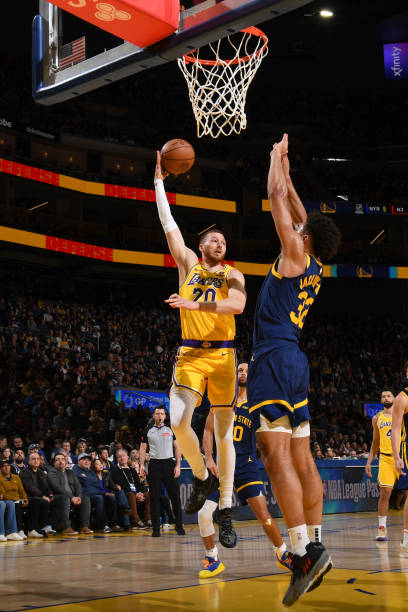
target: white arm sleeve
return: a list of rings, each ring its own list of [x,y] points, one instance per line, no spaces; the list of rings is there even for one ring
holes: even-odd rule
[[[163,179],[155,179],[154,181],[156,196],[156,201],[159,217],[163,228],[165,233],[168,233],[178,227],[176,223],[171,214],[170,208],[164,187]]]

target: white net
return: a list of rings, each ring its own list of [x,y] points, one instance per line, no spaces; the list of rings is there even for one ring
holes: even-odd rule
[[[245,111],[245,105],[248,88],[268,50],[267,45],[268,39],[258,28],[252,27],[242,30],[239,34],[241,40],[237,41],[230,36],[208,46],[213,56],[209,59],[199,57],[200,49],[193,50],[178,60],[178,64],[187,82],[189,94],[197,124],[197,137],[208,135],[216,138],[221,135],[228,136],[234,132],[239,133],[246,128],[247,122]],[[220,54],[233,56],[226,59],[220,58]]]

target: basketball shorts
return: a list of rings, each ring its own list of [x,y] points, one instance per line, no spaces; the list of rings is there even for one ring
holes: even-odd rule
[[[190,389],[202,398],[206,390],[211,409],[230,407],[234,407],[237,395],[237,372],[236,353],[234,348],[214,349],[192,348],[181,346],[178,351],[173,370],[172,382],[174,386]]]
[[[394,459],[392,455],[390,456],[380,453],[379,464],[378,479],[378,483],[380,486],[393,488],[396,481],[398,477],[398,473],[395,468]]]
[[[406,442],[402,442],[400,450],[400,455],[404,462],[404,469],[405,475],[400,475],[397,481],[397,489],[402,491],[404,490],[408,490],[408,446]]]
[[[286,342],[259,351],[255,350],[249,365],[247,384],[247,388],[249,411],[253,420],[255,432],[261,427],[260,418],[262,414],[271,423],[286,415],[289,419],[292,428],[298,427],[302,423],[311,419],[308,406],[309,367],[306,355],[301,351],[296,343]]]
[[[265,492],[263,482],[260,477],[259,471],[257,465],[254,463],[250,463],[245,465],[245,472],[240,468],[239,473],[235,472],[234,483],[234,487],[237,495],[242,505],[247,505],[247,499],[261,495],[265,496]],[[219,490],[217,490],[208,497],[208,499],[217,503],[219,502]]]

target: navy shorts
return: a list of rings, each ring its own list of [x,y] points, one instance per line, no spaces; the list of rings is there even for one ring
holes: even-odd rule
[[[300,349],[296,342],[281,342],[277,341],[276,346],[255,350],[249,365],[247,384],[248,404],[255,431],[260,427],[260,415],[265,416],[271,423],[286,414],[289,418],[293,429],[303,422],[311,420],[308,408],[309,367],[307,357]]]
[[[239,470],[239,472],[235,471],[234,486],[237,495],[242,505],[247,505],[247,501],[249,498],[256,497],[262,494],[265,496],[265,492],[263,482],[261,479],[256,463],[249,463],[244,468]],[[218,504],[220,498],[219,489],[210,495],[206,498]]]

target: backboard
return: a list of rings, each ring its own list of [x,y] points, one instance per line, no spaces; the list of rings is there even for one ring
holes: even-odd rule
[[[32,93],[35,101],[47,105],[65,101],[142,71],[177,59],[189,51],[206,45],[249,26],[255,25],[272,19],[310,3],[313,0],[208,0],[196,1],[194,6],[180,11],[179,27],[174,34],[149,47],[142,48],[125,41],[118,45],[119,39],[112,37],[112,47],[82,61],[62,69],[61,60],[63,43],[68,43],[73,40],[64,40],[64,11],[44,0],[39,0],[39,13],[34,19],[32,29]],[[84,32],[78,32],[78,38],[86,31],[87,24],[81,20],[80,24],[84,23]],[[98,0],[81,0],[81,2],[93,2]]]

